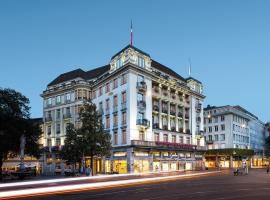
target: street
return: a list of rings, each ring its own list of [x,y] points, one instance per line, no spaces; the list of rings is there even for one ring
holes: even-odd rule
[[[20,199],[41,200],[49,199],[54,200],[58,199],[65,200],[72,200],[100,199],[104,200],[108,199],[121,200],[125,199],[134,200],[176,199],[199,199],[203,200],[205,199],[210,200],[233,199],[261,199],[259,200],[269,199],[270,185],[270,174],[266,174],[266,170],[250,170],[249,175],[239,176],[233,176],[231,171],[224,171],[220,174],[213,174],[205,176],[183,178],[174,180],[164,181],[158,183],[136,184],[125,186],[119,186],[114,188],[98,189],[87,190],[78,192],[72,192],[52,195],[48,196],[48,195],[43,196],[22,198]]]

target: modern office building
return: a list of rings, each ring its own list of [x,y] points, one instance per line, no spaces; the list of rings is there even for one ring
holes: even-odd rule
[[[129,45],[111,57],[110,63],[104,66],[87,71],[79,69],[62,74],[48,84],[42,95],[44,104],[44,111],[45,145],[51,148],[44,156],[44,170],[52,170],[64,166],[57,155],[57,151],[64,143],[67,124],[72,123],[77,127],[79,123],[79,111],[84,101],[90,99],[95,103],[103,121],[105,129],[111,134],[113,148],[110,158],[96,160],[96,172],[115,172],[119,173],[157,171],[179,170],[183,169],[190,170],[203,167],[203,157],[200,151],[204,149],[203,124],[203,103],[204,99],[202,83],[192,77],[184,78],[169,68],[152,59],[150,55],[131,45]]]
[[[208,150],[215,149],[224,149],[220,152],[225,152],[225,149],[227,149],[227,155],[220,154],[218,160],[220,167],[236,167],[240,165],[243,159],[249,160],[251,167],[257,167],[262,166],[266,163],[265,154],[265,126],[263,122],[258,119],[258,117],[249,112],[243,108],[239,106],[228,106],[230,105],[218,107],[214,106],[209,106],[204,109],[204,134]],[[235,150],[237,149],[241,149],[252,150],[254,151],[254,155],[251,157],[243,155],[242,156],[236,155]],[[207,163],[206,161],[208,167],[216,167],[217,164],[216,155],[212,155],[207,157]]]

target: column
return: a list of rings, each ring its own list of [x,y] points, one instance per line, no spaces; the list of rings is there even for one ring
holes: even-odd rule
[[[153,154],[149,152],[149,159],[148,157],[149,163],[149,171],[152,172],[154,171],[153,164]]]
[[[234,156],[230,155],[230,168],[233,168],[233,157]]]
[[[128,173],[133,173],[134,171],[134,155],[133,148],[129,148],[131,149],[127,149],[127,159],[128,169]]]

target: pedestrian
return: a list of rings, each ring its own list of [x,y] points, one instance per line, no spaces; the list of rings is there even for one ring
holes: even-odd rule
[[[268,165],[267,170],[267,174],[268,174],[270,169],[270,165]]]

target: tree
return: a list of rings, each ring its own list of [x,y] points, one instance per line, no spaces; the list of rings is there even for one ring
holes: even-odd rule
[[[78,137],[78,131],[75,129],[73,124],[69,124],[67,128],[65,142],[63,147],[61,151],[61,158],[74,165],[77,163],[75,162],[79,162],[82,156],[83,148],[81,144],[81,138]]]
[[[102,119],[98,112],[96,108],[96,105],[90,101],[90,102],[85,103],[80,113],[80,119],[82,123],[82,127],[78,130],[82,138],[84,146],[83,145],[84,150],[84,154],[90,156],[91,160],[91,164],[92,174],[93,172],[93,167],[94,157],[102,157],[110,154],[111,146],[111,138],[110,133],[105,131],[102,123]]]
[[[20,148],[20,139],[23,134],[25,137],[26,143],[26,147],[25,152],[30,155],[39,156],[40,151],[38,151],[38,142],[41,132],[38,125],[34,123],[30,119],[30,114],[29,99],[20,93],[12,89],[4,89],[0,88],[0,180],[2,177],[2,166],[4,161],[10,153],[18,153]]]

